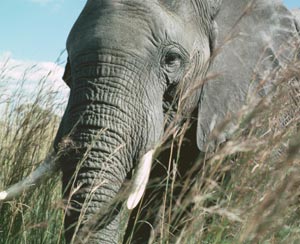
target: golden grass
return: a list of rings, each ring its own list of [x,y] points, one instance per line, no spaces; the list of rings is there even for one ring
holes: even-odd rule
[[[47,83],[47,75],[41,79],[39,83],[35,88],[35,93],[29,102],[26,98],[31,95],[24,92],[23,85],[26,81],[26,74],[19,82],[19,87],[8,97],[6,89],[1,89],[0,95],[1,103],[0,136],[0,189],[2,190],[22,179],[35,169],[46,156],[52,145],[60,119],[55,113],[60,105],[57,102],[57,95]],[[61,243],[62,237],[62,213],[61,209],[63,205],[61,201],[59,174],[58,176],[48,181],[36,191],[25,193],[18,199],[5,203],[0,203],[0,243]],[[7,77],[3,75],[0,81],[1,84],[7,84]],[[2,70],[2,74],[5,74],[5,70]]]
[[[155,229],[157,234],[154,243],[195,243],[212,244],[247,243],[300,243],[300,210],[299,206],[300,160],[299,155],[300,139],[299,128],[300,63],[296,60],[268,77],[275,84],[273,92],[258,102],[250,96],[248,103],[236,116],[237,125],[230,141],[222,145],[213,153],[208,154],[194,163],[201,165],[201,171],[197,172],[197,180],[192,189],[178,198],[175,205],[166,205],[172,197],[172,188],[175,184],[176,167],[169,173],[164,200],[165,204],[161,208],[163,218]],[[22,90],[18,91],[9,100],[0,122],[0,190],[29,174],[45,157],[51,146],[60,119],[54,115],[55,96],[47,96],[48,91],[42,84],[35,101],[29,104],[22,104]],[[36,191],[25,194],[16,200],[0,205],[0,243],[63,243],[63,211],[65,207],[61,199],[59,176],[50,180]],[[185,225],[177,237],[172,237],[168,231],[179,211],[192,204],[192,210],[184,219]],[[167,131],[168,136],[175,134],[174,143],[181,144],[183,133],[171,129]],[[185,184],[189,187],[193,179],[189,179]],[[185,124],[181,130],[185,130],[189,125]],[[175,164],[176,160],[169,163]]]
[[[197,181],[190,192],[177,202],[176,206],[163,205],[163,216],[168,216],[160,220],[161,228],[156,228],[156,237],[152,243],[213,243],[217,244],[242,243],[300,243],[300,199],[300,160],[299,156],[300,142],[299,125],[300,111],[300,63],[298,54],[300,49],[300,43],[296,41],[286,46],[295,48],[295,57],[287,65],[270,73],[260,84],[274,83],[272,91],[264,98],[257,100],[254,93],[250,94],[247,104],[234,116],[225,120],[213,134],[220,133],[227,123],[232,120],[236,121],[236,126],[231,139],[218,147],[214,153],[208,153],[195,164],[201,165],[201,169],[198,173]],[[187,221],[179,236],[174,238],[167,230],[172,221],[180,209],[190,205],[192,204],[192,209],[182,221]],[[179,136],[173,140],[180,144],[182,134],[177,132]],[[175,172],[169,172],[170,180],[174,179]],[[167,190],[165,195],[170,194]]]

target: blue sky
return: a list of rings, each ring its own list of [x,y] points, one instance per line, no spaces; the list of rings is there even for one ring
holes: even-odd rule
[[[50,61],[54,62],[58,57],[60,53],[65,47],[66,39],[69,31],[84,5],[87,0],[1,0],[0,9],[0,27],[1,31],[0,46],[0,54],[4,52],[9,52],[14,58],[19,59],[31,60],[39,62],[42,61]],[[290,8],[296,7],[300,7],[300,0],[284,0],[285,4]]]
[[[55,61],[59,54],[65,47],[65,41],[69,31],[84,5],[87,0],[1,0],[0,7],[0,27],[1,31],[0,46],[0,53],[7,52],[11,52],[14,58],[21,59],[26,59],[38,61]]]
[[[283,1],[287,7],[291,9],[292,8],[296,8],[296,7],[300,8],[300,1],[298,0],[283,0]]]

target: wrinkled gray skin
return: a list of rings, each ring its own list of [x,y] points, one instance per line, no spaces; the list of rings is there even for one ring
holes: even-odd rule
[[[292,13],[295,18],[297,29],[299,33],[300,31],[300,8],[296,8],[298,9],[294,9],[293,8]]]
[[[230,138],[230,133],[234,125],[234,120],[229,124],[217,138],[213,138],[209,142],[208,137],[213,129],[226,118],[238,111],[258,93],[258,98],[262,97],[269,93],[272,88],[272,84],[266,83],[260,87],[258,87],[264,79],[268,80],[267,77],[294,60],[296,51],[294,46],[291,41],[299,38],[299,31],[297,28],[297,21],[291,13],[282,3],[280,0],[259,0],[255,1],[223,0],[221,9],[216,19],[218,25],[219,33],[217,40],[221,48],[211,67],[210,72],[220,74],[218,78],[206,83],[203,88],[203,95],[199,104],[197,140],[198,147],[203,150],[208,147],[213,148],[218,144],[225,141]]]
[[[71,207],[67,213],[65,222],[67,243],[69,243],[75,232],[77,241],[84,239],[91,243],[118,243],[120,224],[119,205],[116,206],[105,224],[95,225],[95,216],[100,216],[102,212],[114,202],[126,180],[142,155],[151,149],[159,142],[164,130],[164,106],[172,100],[172,96],[166,96],[171,87],[175,87],[191,66],[191,59],[198,61],[193,67],[197,70],[195,80],[199,80],[206,74],[209,59],[215,44],[216,32],[216,25],[213,20],[219,8],[220,1],[214,0],[143,0],[89,0],[72,29],[67,42],[67,47],[69,58],[64,77],[71,90],[69,101],[55,141],[55,149],[62,151],[61,164],[63,175],[63,189],[66,200],[71,194]],[[211,130],[229,113],[238,111],[245,102],[254,68],[266,45],[273,44],[268,53],[273,57],[273,49],[295,34],[295,24],[290,14],[279,2],[274,4],[269,1],[261,0],[258,9],[254,10],[254,15],[246,16],[237,27],[237,31],[242,31],[247,35],[236,39],[230,45],[226,45],[212,66],[211,72],[225,72],[222,76],[205,84],[189,101],[188,107],[198,109],[198,126],[196,135],[198,147],[201,151],[206,151]],[[225,38],[249,1],[231,0],[224,1],[217,19],[219,27],[219,44]],[[81,210],[83,221],[77,230],[75,227]],[[216,142],[221,142],[229,137],[226,131]],[[273,68],[274,61],[267,60],[264,66]],[[90,232],[84,233],[85,227]],[[77,167],[78,171],[72,179]]]
[[[63,176],[63,189],[66,200],[71,193],[71,206],[65,221],[67,242],[71,241],[79,213],[82,208],[83,219],[88,221],[96,215],[100,215],[104,208],[110,206],[141,156],[154,147],[158,143],[164,128],[163,98],[168,87],[181,80],[189,66],[191,56],[197,52],[197,69],[204,75],[208,67],[208,63],[215,36],[213,18],[218,8],[218,0],[207,0],[203,1],[159,0],[140,1],[136,0],[88,0],[86,5],[71,31],[67,40],[68,62],[65,72],[64,79],[71,89],[69,100],[55,142],[56,149],[64,152],[61,161]],[[117,243],[119,236],[119,219],[118,208],[111,218],[99,227],[90,226],[88,243]],[[85,234],[80,236],[80,230],[85,229],[83,224],[79,229],[77,238],[86,238]],[[79,170],[73,182],[72,178],[77,165]],[[197,99],[195,99],[191,107],[197,106]],[[71,189],[72,184],[77,189],[74,193]]]

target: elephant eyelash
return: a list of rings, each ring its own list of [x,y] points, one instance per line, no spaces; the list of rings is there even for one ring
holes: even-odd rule
[[[174,58],[178,58],[183,60],[184,62],[189,56],[189,55],[187,51],[179,44],[174,42],[170,42],[170,43],[163,45],[161,49],[162,56],[161,57],[161,62],[163,62],[164,58],[168,55],[170,55],[170,59]]]
[[[164,59],[164,63],[169,66],[176,66],[177,64],[181,65],[182,58],[180,54],[175,52],[169,52],[165,55]]]

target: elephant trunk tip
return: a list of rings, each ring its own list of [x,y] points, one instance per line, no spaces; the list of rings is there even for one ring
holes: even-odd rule
[[[140,161],[136,172],[132,186],[132,189],[129,195],[127,202],[127,208],[130,210],[134,209],[137,206],[141,199],[145,191],[149,178],[155,150],[151,150],[143,156]]]

